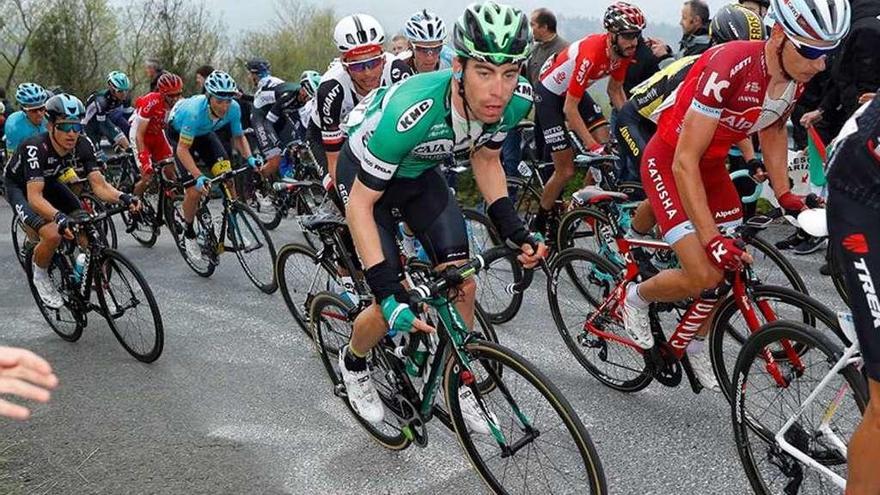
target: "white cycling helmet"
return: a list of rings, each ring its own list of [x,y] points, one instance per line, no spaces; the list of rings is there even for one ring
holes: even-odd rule
[[[411,43],[428,43],[443,42],[446,37],[446,29],[443,20],[435,14],[426,10],[423,10],[415,14],[407,21],[404,27],[404,35]]]
[[[345,55],[353,55],[381,48],[385,40],[384,31],[379,23],[374,17],[364,14],[354,14],[343,18],[337,23],[334,32],[334,40],[339,50]]]
[[[798,36],[807,40],[831,42],[839,42],[849,32],[851,13],[849,0],[771,0],[768,16],[773,18],[789,36]]]

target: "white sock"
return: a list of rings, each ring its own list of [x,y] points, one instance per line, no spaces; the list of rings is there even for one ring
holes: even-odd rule
[[[640,294],[637,287],[641,284],[630,283],[627,288],[627,292],[626,299],[629,304],[637,308],[641,309],[645,309],[649,307],[650,302],[645,300]]]
[[[693,339],[687,348],[687,352],[690,354],[699,354],[705,350],[705,336],[695,335]]]
[[[32,267],[33,279],[44,280],[48,278],[48,273],[46,269],[40,267],[34,263],[32,263]]]

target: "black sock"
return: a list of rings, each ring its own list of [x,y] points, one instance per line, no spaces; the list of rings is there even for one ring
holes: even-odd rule
[[[539,210],[534,218],[531,229],[534,232],[543,234],[546,229],[547,221],[550,214],[550,210],[547,210],[542,207],[539,207]]]
[[[346,368],[350,371],[356,372],[365,371],[367,367],[366,358],[364,357],[358,357],[352,354],[350,346],[348,346],[345,353],[344,357],[344,361]]]
[[[191,239],[192,239],[196,238],[196,234],[193,225],[193,223],[186,223],[185,226],[184,234],[186,238]]]

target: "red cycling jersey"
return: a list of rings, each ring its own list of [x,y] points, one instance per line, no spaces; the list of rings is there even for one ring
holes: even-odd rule
[[[770,100],[766,97],[770,78],[767,69],[763,41],[733,41],[712,48],[703,54],[694,65],[677,91],[672,105],[665,104],[657,111],[662,111],[658,123],[658,134],[667,144],[676,147],[685,116],[690,109],[719,121],[712,140],[703,157],[709,159],[726,156],[733,144],[787,117],[803,89],[803,85],[792,83],[779,100]]]
[[[546,61],[540,72],[540,82],[547,89],[553,93],[560,96],[566,93],[575,98],[582,98],[585,90],[595,82],[609,75],[616,81],[623,81],[631,59],[623,59],[611,60],[608,53],[609,49],[608,43],[609,33],[587,36],[572,44],[564,51],[557,54]]]
[[[138,117],[142,119],[148,121],[146,132],[148,134],[161,134],[166,126],[166,116],[169,109],[166,105],[162,94],[158,92],[150,92],[138,98],[135,104],[137,118]]]

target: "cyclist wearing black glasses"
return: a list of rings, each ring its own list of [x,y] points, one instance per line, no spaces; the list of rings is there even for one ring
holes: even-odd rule
[[[375,18],[364,14],[355,14],[342,18],[334,29],[334,41],[341,54],[339,63],[334,63],[323,76],[316,97],[316,110],[312,117],[314,127],[310,127],[310,143],[316,158],[330,172],[330,177],[335,179],[336,160],[346,138],[340,126],[353,107],[372,90],[382,86],[388,86],[409,76],[412,72],[407,63],[384,51],[383,45],[385,38],[384,30]]]
[[[217,170],[230,168],[229,155],[215,131],[225,126],[230,125],[234,145],[251,168],[257,168],[262,165],[262,158],[252,154],[241,125],[241,109],[235,98],[239,92],[237,84],[228,73],[215,69],[204,81],[205,94],[193,96],[179,101],[172,109],[166,133],[175,155],[179,180],[185,183],[195,178],[194,184],[186,188],[183,204],[183,214],[185,222],[184,241],[189,258],[195,261],[202,260],[201,249],[196,239],[193,223],[201,195],[208,192],[207,183],[209,178],[202,173],[196,163],[193,152],[199,157],[204,165],[210,167],[220,164]]]
[[[105,181],[98,165],[92,145],[83,135],[85,109],[81,101],[74,96],[62,93],[51,98],[46,102],[48,121],[48,132],[26,139],[13,156],[5,173],[5,183],[8,201],[24,224],[38,233],[40,240],[33,252],[33,282],[44,304],[51,308],[60,308],[63,304],[62,297],[50,280],[47,270],[55,251],[61,242],[62,235],[69,239],[73,236],[66,228],[68,221],[67,215],[81,208],[78,199],[60,180],[62,173],[75,166],[85,172],[93,192],[100,199],[109,203],[121,203],[136,207],[137,201],[132,195],[121,192]]]

